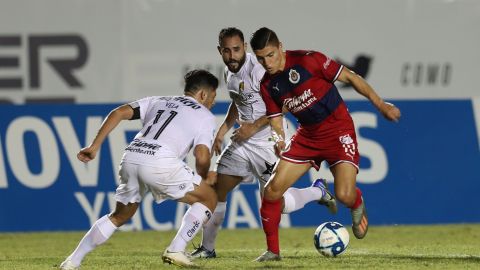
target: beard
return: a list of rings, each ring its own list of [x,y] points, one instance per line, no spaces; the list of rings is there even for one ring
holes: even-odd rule
[[[242,58],[239,60],[230,60],[226,65],[230,72],[237,73],[241,68],[245,62],[246,60],[246,54],[244,54]]]

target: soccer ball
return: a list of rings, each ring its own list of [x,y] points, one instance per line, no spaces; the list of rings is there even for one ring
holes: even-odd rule
[[[349,242],[349,234],[346,228],[342,224],[335,222],[326,222],[318,226],[314,234],[314,244],[318,252],[323,255],[327,257],[335,257],[341,255],[347,249]]]

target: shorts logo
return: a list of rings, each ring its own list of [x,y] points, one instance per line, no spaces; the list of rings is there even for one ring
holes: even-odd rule
[[[289,72],[289,81],[294,84],[298,83],[300,79],[300,75],[296,70],[292,69]]]
[[[180,184],[179,187],[180,190],[184,190],[186,188],[186,184],[182,183],[184,184]]]
[[[345,135],[343,135],[339,137],[340,142],[343,144],[351,144],[353,143],[353,139],[351,138],[349,134]]]
[[[275,166],[276,162],[275,162],[272,164],[269,163],[265,161],[265,168],[266,168],[264,172],[261,174],[266,175],[266,174],[271,175],[273,172],[273,170]]]
[[[356,150],[356,145],[355,145],[353,140],[349,134],[345,135],[343,135],[339,137],[340,142],[341,142],[344,149],[346,155],[349,156],[353,161]]]

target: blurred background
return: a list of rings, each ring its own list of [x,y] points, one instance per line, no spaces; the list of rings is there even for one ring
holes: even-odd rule
[[[86,166],[75,159],[78,150],[90,142],[107,113],[120,104],[151,95],[182,95],[183,75],[193,68],[206,68],[223,80],[224,65],[216,48],[220,29],[234,25],[243,31],[247,42],[256,29],[265,26],[275,30],[286,50],[305,49],[318,50],[354,70],[368,81],[384,99],[396,104],[403,112],[400,123],[387,122],[365,98],[346,85],[337,84],[348,106],[356,125],[361,161],[358,182],[363,191],[372,225],[414,224],[480,223],[477,194],[480,189],[480,177],[476,168],[480,165],[480,89],[475,81],[480,71],[480,2],[475,0],[415,0],[393,1],[371,0],[302,1],[288,0],[215,0],[193,1],[169,0],[37,0],[0,0],[0,232],[27,231],[87,230],[96,219],[111,211],[115,204],[113,197],[117,182],[116,174],[123,150],[140,126],[137,122],[124,123],[109,136],[96,160]],[[133,219],[122,230],[170,230],[179,226],[187,206],[169,201],[158,206],[147,196]],[[259,200],[257,185],[243,185],[231,194],[224,228],[261,227],[258,215]],[[314,226],[329,220],[350,224],[349,210],[341,208],[337,216],[332,216],[318,205],[312,204],[300,211],[283,217],[281,226]],[[223,83],[218,90],[218,101],[213,110],[220,125],[230,102]],[[318,172],[312,170],[296,183],[297,187],[308,186],[317,176],[333,180],[325,164]],[[294,119],[290,118],[290,125],[296,126]]]

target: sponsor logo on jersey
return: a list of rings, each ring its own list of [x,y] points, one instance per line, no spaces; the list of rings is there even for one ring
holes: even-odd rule
[[[136,139],[130,144],[130,146],[135,147],[143,148],[153,150],[158,150],[161,146],[161,145],[153,143],[149,143]]]
[[[142,154],[147,155],[155,156],[157,150],[161,148],[163,146],[153,143],[149,143],[142,141],[138,139],[136,139],[130,143],[130,145],[125,148],[125,151]]]
[[[290,112],[295,113],[300,111],[308,107],[316,101],[317,99],[313,94],[311,90],[312,89],[308,89],[303,92],[300,96],[296,96],[292,98],[288,98],[284,100],[284,104]]]
[[[289,81],[294,84],[298,83],[300,80],[300,75],[296,70],[292,69],[289,72]]]

